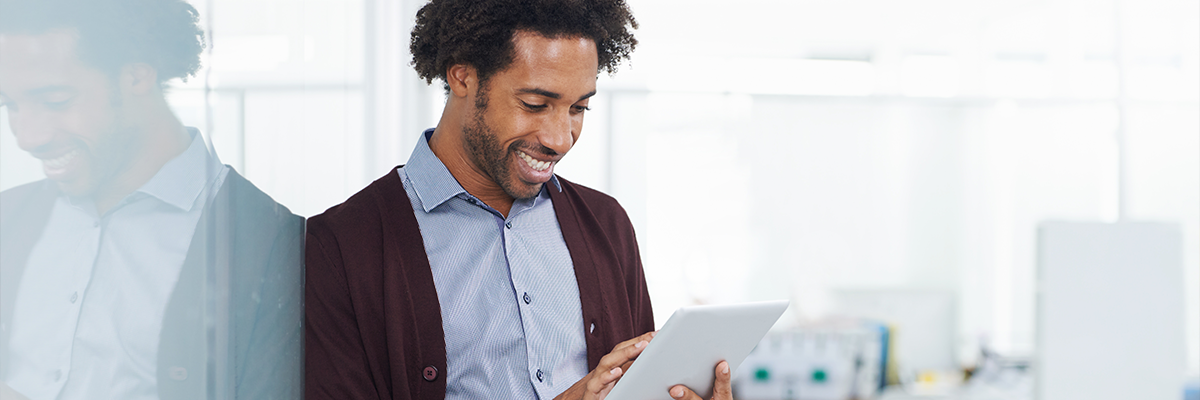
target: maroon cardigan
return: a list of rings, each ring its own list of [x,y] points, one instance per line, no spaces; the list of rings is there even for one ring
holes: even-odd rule
[[[391,171],[345,201],[308,220],[306,250],[305,327],[305,393],[308,400],[337,399],[443,399],[445,395],[446,356],[439,301],[418,225],[402,182],[395,170]],[[596,368],[598,361],[620,342],[654,329],[651,306],[632,225],[620,204],[607,195],[559,178],[563,191],[549,190],[562,233],[573,261],[580,294],[589,370]]]

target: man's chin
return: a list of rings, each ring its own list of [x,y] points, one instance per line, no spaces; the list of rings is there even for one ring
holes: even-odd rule
[[[52,180],[59,190],[62,193],[72,197],[87,197],[92,195],[96,190],[96,186],[85,180]]]
[[[505,186],[504,189],[507,194],[515,199],[527,199],[535,197],[539,194],[544,184],[542,183],[537,183],[533,184],[520,181],[521,180],[516,180],[516,182]]]

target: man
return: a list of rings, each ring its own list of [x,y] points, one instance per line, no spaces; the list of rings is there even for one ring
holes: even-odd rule
[[[554,168],[578,139],[600,69],[610,72],[633,50],[635,21],[624,1],[505,0],[501,1],[434,0],[419,10],[411,44],[414,66],[422,79],[444,81],[449,97],[437,127],[423,133],[407,164],[391,171],[343,203],[309,220],[306,247],[306,393],[307,399],[576,399],[602,398],[654,335],[652,311],[632,226],[623,209],[611,197],[553,175]],[[729,399],[729,371],[724,361],[715,368],[717,398]],[[673,398],[699,398],[688,389],[678,385],[669,391]]]
[[[196,73],[204,44],[196,10],[182,0],[0,0],[0,99],[19,147],[40,160],[47,178],[0,193],[0,397],[39,399],[108,399],[299,398],[301,350],[302,221],[219,161],[196,129],[183,127],[164,98],[164,82]]]

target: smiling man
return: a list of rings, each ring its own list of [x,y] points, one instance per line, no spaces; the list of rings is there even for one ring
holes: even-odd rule
[[[626,213],[613,198],[554,175],[554,169],[578,141],[600,71],[612,72],[633,51],[635,20],[622,0],[434,0],[419,10],[411,44],[414,67],[423,79],[444,81],[448,99],[437,127],[422,134],[409,160],[346,201],[309,220],[306,262],[306,395],[308,399],[574,399],[603,397],[652,337],[653,317],[634,232]],[[717,381],[728,391],[728,371],[718,366]],[[695,394],[678,387],[677,398]]]
[[[0,0],[0,99],[18,146],[40,161],[46,179],[9,189],[0,194],[0,399],[121,399],[300,398],[302,345],[301,308],[303,222],[220,161],[197,129],[184,127],[166,101],[167,81],[191,77],[199,67],[204,42],[196,9],[182,0]]]

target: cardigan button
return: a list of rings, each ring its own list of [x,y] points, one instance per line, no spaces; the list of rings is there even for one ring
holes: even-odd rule
[[[436,367],[432,366],[426,366],[423,370],[423,379],[428,382],[432,382],[436,380],[438,375],[438,371]]]

